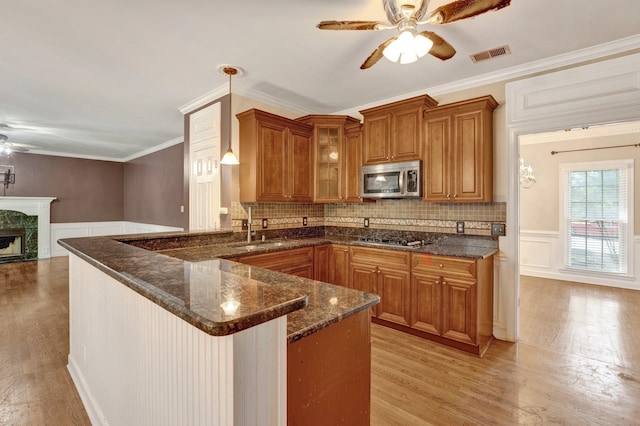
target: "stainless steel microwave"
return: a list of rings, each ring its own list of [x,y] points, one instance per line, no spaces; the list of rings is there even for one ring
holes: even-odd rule
[[[365,165],[361,167],[360,194],[361,198],[409,198],[422,196],[422,161],[416,161],[390,163],[375,165]]]

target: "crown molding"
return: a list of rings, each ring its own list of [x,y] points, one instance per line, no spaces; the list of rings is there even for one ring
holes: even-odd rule
[[[23,154],[32,154],[63,157],[102,161],[117,162],[125,163],[137,158],[154,153],[172,146],[182,143],[184,139],[181,135],[181,137],[175,138],[164,143],[160,144],[123,158],[88,155],[73,153],[55,152],[43,150],[39,150],[31,149]]]
[[[276,97],[264,93],[252,88],[247,88],[241,83],[234,85],[233,93],[239,95],[273,106],[282,108],[292,112],[298,113],[302,115],[312,114],[317,112],[310,109],[301,107],[293,103],[284,101]],[[178,108],[183,115],[187,114],[228,94],[228,84],[217,88],[205,94],[194,99]]]
[[[629,52],[640,49],[640,34],[632,36],[610,42],[539,60],[493,72],[453,82],[426,88],[372,103],[367,104],[345,110],[334,112],[334,114],[359,114],[358,111],[427,93],[433,97],[503,81],[520,79],[533,74],[543,73],[560,68]]]
[[[184,142],[184,137],[180,136],[180,137],[175,138],[164,143],[144,150],[130,156],[124,158],[118,161],[124,162],[128,162],[137,158],[151,154],[162,150],[170,147]]]

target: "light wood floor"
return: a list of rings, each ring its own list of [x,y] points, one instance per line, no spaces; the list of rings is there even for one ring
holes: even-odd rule
[[[520,340],[517,344],[495,341],[482,359],[377,325],[372,325],[372,425],[540,425],[551,424],[580,425],[640,425],[640,292],[522,277],[521,284],[521,321]],[[0,265],[0,425],[85,425],[89,422],[66,368],[68,348],[68,274],[66,257],[46,261]]]

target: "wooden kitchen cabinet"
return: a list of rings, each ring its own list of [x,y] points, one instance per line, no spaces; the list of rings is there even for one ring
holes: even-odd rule
[[[308,115],[295,120],[314,126],[313,141],[315,153],[314,175],[315,179],[315,202],[345,202],[347,197],[346,189],[347,173],[347,144],[346,126],[359,125],[360,121],[352,117],[341,115]]]
[[[431,202],[493,202],[493,111],[498,105],[492,95],[460,102],[431,108],[424,110],[423,133],[425,150],[424,157],[424,200]]]
[[[261,267],[267,269],[301,277],[314,279],[314,247],[303,247],[305,248],[291,249],[282,251],[244,256],[237,258],[240,263]]]
[[[360,195],[360,170],[362,163],[362,126],[359,122],[358,124],[347,126],[345,129],[346,140],[345,147],[345,173],[344,186],[345,202],[353,203],[356,202],[364,202]],[[371,200],[366,201],[371,203]]]
[[[331,249],[329,265],[329,278],[327,282],[345,287],[350,287],[349,282],[349,268],[350,264],[349,259],[349,246],[336,244],[332,244]]]
[[[479,355],[483,354],[492,339],[493,331],[493,257],[475,260],[413,253],[412,257],[411,300],[411,313],[410,328],[444,339],[439,341]]]
[[[375,310],[375,316],[379,319],[402,325],[409,325],[410,317],[410,253],[400,251],[358,247],[350,247],[350,284],[352,288],[378,294],[382,300]]]
[[[331,247],[330,243],[325,245],[314,246],[314,279],[318,281],[326,282],[330,282],[330,269]]]
[[[416,97],[360,111],[364,118],[363,135],[363,164],[374,164],[392,162],[418,160],[422,159],[422,116],[425,109],[437,105],[437,101],[427,95],[422,95]]]
[[[256,109],[252,109],[237,115],[240,125],[240,163],[239,167],[240,195],[240,202],[271,201],[269,202],[313,202],[313,155],[312,142],[313,126]]]

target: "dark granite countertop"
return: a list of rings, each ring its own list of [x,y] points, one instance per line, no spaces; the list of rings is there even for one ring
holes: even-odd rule
[[[232,253],[248,251],[234,248],[238,243],[223,243],[189,247],[177,250],[170,256],[159,251],[151,251],[125,243],[128,237],[89,237],[58,240],[60,245],[120,282],[198,328],[211,335],[228,335],[284,315],[288,314],[287,341],[291,343],[380,302],[377,295],[237,263],[219,257],[234,257]],[[226,314],[220,305],[230,297],[240,302],[240,306],[234,314]],[[306,241],[291,241],[289,246],[282,246],[277,249],[291,248],[322,243],[320,239],[310,239]],[[157,234],[146,239],[160,241],[164,236]],[[173,234],[165,236],[170,242],[181,236]],[[251,252],[264,252],[260,249]]]
[[[491,256],[497,252],[497,243],[491,239],[452,235],[438,239],[417,249],[399,246],[384,246],[358,241],[350,236],[334,236],[269,240],[264,243],[256,242],[247,247],[247,242],[239,242],[232,232],[146,234],[126,236],[77,238],[60,240],[60,244],[109,275],[193,325],[212,335],[231,334],[288,313],[288,342],[292,343],[357,312],[379,303],[379,296],[329,284],[229,261],[243,256],[332,243],[406,251],[416,253],[479,259]],[[232,294],[242,305],[235,314],[225,314],[219,305]]]

